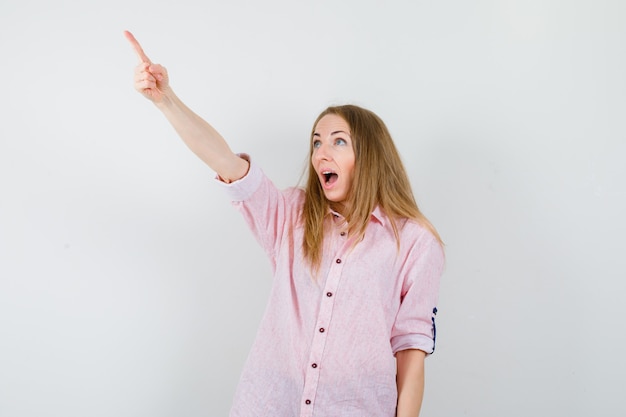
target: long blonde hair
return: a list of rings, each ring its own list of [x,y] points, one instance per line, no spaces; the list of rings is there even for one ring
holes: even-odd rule
[[[400,240],[396,221],[403,218],[414,220],[425,227],[442,243],[441,239],[435,228],[418,209],[404,166],[386,125],[377,115],[370,111],[354,105],[330,106],[319,115],[314,124],[311,133],[310,155],[313,154],[313,135],[320,119],[329,114],[334,114],[345,120],[349,127],[355,154],[355,164],[353,182],[345,205],[350,208],[348,213],[341,213],[345,216],[349,233],[356,238],[355,242],[360,242],[363,238],[373,210],[378,205],[389,219],[399,247]],[[322,186],[309,157],[308,176],[305,187],[305,198],[303,210],[304,235],[303,242],[303,254],[316,271],[321,264],[324,233],[324,218],[328,215],[330,204],[323,192]]]

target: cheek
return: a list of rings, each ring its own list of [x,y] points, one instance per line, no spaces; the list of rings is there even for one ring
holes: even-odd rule
[[[354,158],[349,158],[351,159],[347,160],[345,166],[350,178],[353,178],[355,169],[355,162]]]

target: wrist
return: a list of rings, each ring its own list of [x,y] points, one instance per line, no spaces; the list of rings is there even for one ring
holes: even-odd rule
[[[169,86],[167,89],[162,92],[161,100],[156,101],[152,101],[158,109],[162,111],[172,108],[175,104],[175,95]]]

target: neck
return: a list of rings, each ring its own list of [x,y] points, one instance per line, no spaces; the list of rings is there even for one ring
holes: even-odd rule
[[[350,210],[349,211],[349,206],[346,205],[345,202],[335,202],[329,201],[329,205],[330,209],[340,214],[344,217],[346,217]]]

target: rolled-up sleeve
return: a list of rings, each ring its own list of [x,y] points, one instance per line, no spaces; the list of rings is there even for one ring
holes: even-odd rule
[[[238,180],[228,183],[221,180],[219,176],[215,176],[215,181],[222,187],[232,202],[240,202],[249,199],[258,189],[263,179],[263,174],[260,168],[256,164],[252,162],[247,154],[238,154],[238,156],[250,163],[249,169],[245,176]]]
[[[282,191],[277,189],[273,183],[268,179],[259,166],[252,161],[246,153],[238,155],[250,162],[248,173],[241,179],[228,183],[223,182],[217,176],[216,180],[225,191],[232,203],[242,214],[250,229],[269,257],[274,267],[278,250],[289,229],[290,224],[294,224],[302,205],[302,191],[296,188],[292,188]]]
[[[428,234],[419,239],[408,253],[405,263],[405,272],[402,289],[401,304],[392,329],[391,340],[392,350],[394,354],[399,351],[409,349],[418,349],[430,354],[434,352],[436,333],[435,317],[437,312],[437,306],[440,280],[444,263],[444,254],[440,243],[429,232],[423,232]]]

